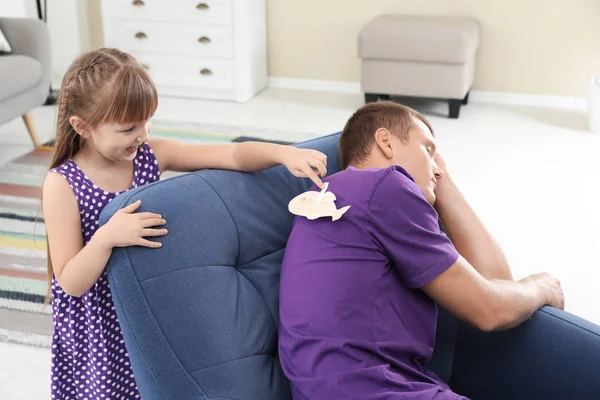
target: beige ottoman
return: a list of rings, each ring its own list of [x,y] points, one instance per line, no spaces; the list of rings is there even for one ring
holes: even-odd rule
[[[358,43],[359,56],[361,60],[361,86],[364,93],[366,102],[376,101],[380,98],[389,99],[389,95],[443,99],[449,101],[449,118],[458,118],[461,105],[467,103],[475,72],[475,58],[479,43],[480,26],[476,20],[468,18],[389,15],[384,15],[372,20],[360,33]]]

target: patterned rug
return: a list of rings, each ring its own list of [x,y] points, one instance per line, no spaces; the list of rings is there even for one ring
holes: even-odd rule
[[[45,227],[40,206],[41,185],[50,163],[51,151],[38,149],[0,167],[0,341],[7,341],[37,346],[49,347],[52,329],[50,310],[50,306],[43,307],[47,290],[46,275],[47,268]],[[290,144],[286,142],[229,134],[191,132],[154,128],[152,132],[152,138],[168,138],[187,143],[214,143],[241,142],[251,140]],[[168,174],[162,176],[167,179]]]

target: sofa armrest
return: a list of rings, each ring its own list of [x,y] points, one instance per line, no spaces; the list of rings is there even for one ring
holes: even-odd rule
[[[41,20],[29,18],[14,18],[0,17],[0,28],[8,41],[12,49],[11,54],[29,56],[39,61],[42,66],[42,80],[46,81],[49,88],[51,81],[51,52],[49,31],[46,24]]]
[[[544,307],[533,315],[531,319],[516,328],[502,332],[484,333],[464,324],[459,327],[450,386],[456,392],[474,399],[498,400],[503,399],[517,400],[522,399],[598,399],[600,389],[600,327],[568,313],[548,307]]]

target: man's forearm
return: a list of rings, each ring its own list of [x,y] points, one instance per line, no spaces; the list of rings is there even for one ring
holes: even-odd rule
[[[534,312],[543,306],[549,303],[547,296],[529,277],[518,282],[503,280],[491,280],[494,290],[491,301],[496,302],[493,308],[495,315],[495,320],[491,330],[504,330],[516,327],[531,317]]]
[[[484,331],[502,330],[516,326],[529,318],[536,310],[545,305],[564,309],[564,297],[560,283],[557,279],[545,273],[536,274],[517,281],[501,279],[485,279],[464,257],[460,256],[454,264],[422,288],[425,293],[438,304],[460,319]]]
[[[450,177],[446,175],[440,181],[436,191],[437,198],[434,205],[456,249],[481,275],[488,279],[513,279],[508,263],[504,254],[458,189]]]

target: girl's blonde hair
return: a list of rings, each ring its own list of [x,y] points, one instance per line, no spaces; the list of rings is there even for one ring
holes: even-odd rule
[[[84,140],[72,127],[69,120],[71,116],[77,116],[83,120],[88,128],[93,129],[102,123],[118,123],[123,124],[140,122],[149,119],[156,110],[158,103],[156,87],[147,73],[133,56],[116,49],[103,48],[80,55],[70,66],[63,79],[58,100],[57,127],[54,153],[49,169],[57,168],[72,158],[80,150]],[[47,304],[52,296],[51,287],[53,271],[48,242],[48,296],[46,302]]]

